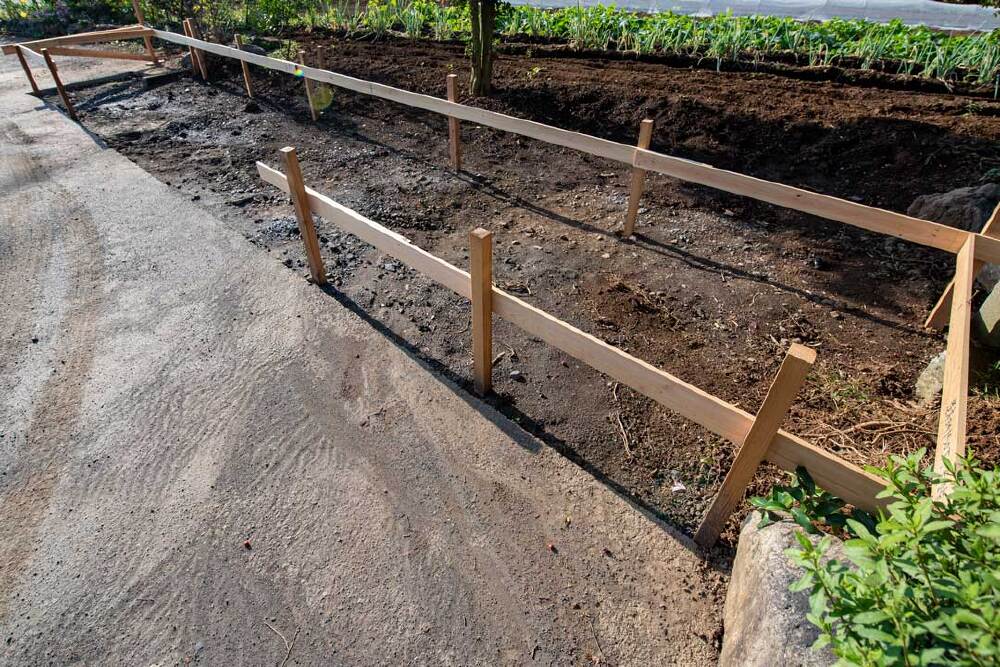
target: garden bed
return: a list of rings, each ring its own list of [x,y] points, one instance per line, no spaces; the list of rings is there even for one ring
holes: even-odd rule
[[[820,358],[786,428],[857,463],[881,463],[887,454],[933,445],[938,410],[911,404],[914,377],[944,342],[919,326],[954,269],[949,255],[657,176],[650,176],[636,239],[626,243],[612,233],[623,221],[629,174],[618,164],[464,123],[465,173],[448,171],[445,119],[334,89],[319,124],[310,122],[301,80],[253,69],[259,101],[247,104],[237,66],[212,59],[212,86],[184,79],[148,90],[137,80],[105,85],[75,94],[82,123],[162,180],[199,198],[271,254],[306,275],[290,205],[255,176],[254,160],[277,164],[279,147],[296,145],[309,184],[459,266],[467,265],[468,230],[483,225],[496,233],[495,274],[499,286],[751,412],[756,409],[790,341],[815,346]],[[916,195],[974,184],[1000,170],[1000,104],[973,98],[817,82],[756,72],[729,73],[591,58],[542,58],[505,54],[496,67],[497,96],[477,102],[489,108],[620,141],[633,141],[641,118],[656,120],[653,149],[903,212]],[[496,328],[495,402],[514,419],[637,501],[685,529],[694,528],[732,460],[732,446],[502,322]],[[472,376],[468,304],[320,222],[324,258],[339,299],[443,372],[465,384]],[[467,73],[462,46],[409,41],[356,42],[326,40],[331,70],[443,97],[448,72]],[[970,447],[988,459],[997,458],[998,401],[977,394],[970,402]],[[311,46],[319,37],[299,34],[298,42]],[[778,476],[760,475],[756,491]]]

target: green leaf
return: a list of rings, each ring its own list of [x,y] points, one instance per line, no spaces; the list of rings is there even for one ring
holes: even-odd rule
[[[811,573],[808,572],[790,585],[788,590],[792,592],[798,592],[809,589],[813,586],[814,577]]]
[[[812,522],[802,509],[795,507],[797,508],[792,508],[791,512],[792,516],[796,523],[809,533],[814,534],[819,532],[813,524]]]
[[[871,625],[880,623],[889,619],[890,617],[885,612],[877,610],[872,610],[855,614],[852,618],[852,622],[864,625]]]
[[[860,627],[854,628],[854,632],[860,636],[873,641],[882,643],[891,644],[895,642],[895,638],[889,634],[876,628],[862,626]]]
[[[976,528],[976,534],[983,537],[996,541],[1000,541],[1000,523],[992,523]]]
[[[937,520],[935,521],[930,521],[923,526],[923,533],[929,533],[939,531],[952,527],[956,522],[949,520]]]
[[[852,518],[847,520],[847,523],[853,533],[860,539],[871,545],[877,544],[877,540],[867,527],[860,522]]]

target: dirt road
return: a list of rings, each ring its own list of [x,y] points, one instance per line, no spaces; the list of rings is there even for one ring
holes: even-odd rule
[[[422,366],[395,340],[326,293],[304,282],[181,194],[161,183],[29,95],[13,58],[0,61],[0,526],[0,664],[282,664],[381,664],[711,664],[717,652],[725,575],[708,567],[681,537],[643,515],[594,479]]]

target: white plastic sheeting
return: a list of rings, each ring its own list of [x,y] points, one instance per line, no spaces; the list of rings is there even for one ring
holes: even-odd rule
[[[884,23],[896,18],[909,25],[921,25],[944,30],[971,31],[991,31],[1000,27],[1000,19],[997,10],[976,5],[958,5],[926,0],[580,0],[579,4],[586,6],[601,4],[612,5],[635,11],[654,12],[667,12],[706,17],[731,11],[735,16],[766,15],[789,17],[800,20],[825,20],[834,18],[861,19]],[[511,0],[512,4],[548,7],[562,7],[577,6],[577,0]]]

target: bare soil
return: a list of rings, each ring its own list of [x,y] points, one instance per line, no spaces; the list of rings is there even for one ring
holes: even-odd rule
[[[468,231],[480,225],[495,231],[495,276],[500,287],[726,400],[755,412],[790,342],[816,347],[819,360],[785,427],[856,463],[879,464],[889,455],[933,446],[938,407],[913,404],[912,386],[923,365],[944,347],[943,337],[920,326],[953,271],[947,254],[651,174],[634,241],[616,236],[624,217],[630,173],[619,164],[466,123],[463,127],[464,172],[449,170],[445,118],[337,89],[319,93],[327,103],[317,124],[309,119],[302,80],[253,68],[257,101],[247,101],[237,65],[212,58],[209,86],[185,75],[148,89],[138,77],[74,92],[83,125],[160,179],[203,203],[292,270],[308,274],[288,200],[256,177],[255,160],[280,167],[279,148],[296,146],[308,184],[461,267],[467,264]],[[641,118],[655,119],[653,149],[901,212],[920,194],[975,184],[1000,169],[1000,103],[984,99],[757,72],[733,72],[596,58],[546,57],[527,52],[498,58],[495,96],[473,104],[631,144]],[[695,527],[733,458],[734,446],[501,321],[496,324],[495,396],[491,400],[506,414],[627,496],[687,531]],[[320,220],[319,231],[334,294],[380,330],[461,383],[471,383],[469,304]],[[358,42],[300,34],[299,43],[324,43],[331,70],[443,97],[446,73],[468,74],[462,45],[404,41]],[[997,460],[999,402],[976,394],[970,404],[970,446],[984,458]],[[758,494],[783,475],[769,468],[750,490]]]

